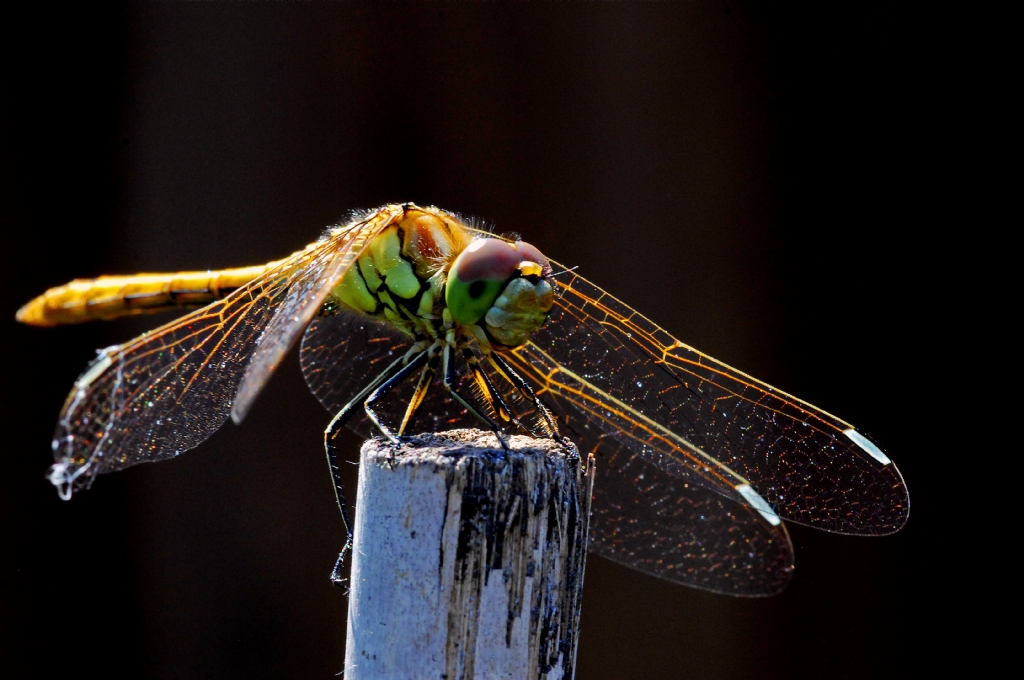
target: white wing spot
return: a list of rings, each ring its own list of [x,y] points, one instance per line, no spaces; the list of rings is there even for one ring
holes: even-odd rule
[[[767,521],[773,526],[777,526],[781,523],[781,519],[775,513],[770,506],[753,488],[746,484],[740,484],[735,487],[742,497]]]
[[[892,462],[885,453],[880,450],[877,446],[852,428],[844,431],[844,434],[873,458],[883,465],[888,465]]]
[[[57,488],[59,496],[62,500],[69,501],[72,495],[72,485],[68,473],[67,465],[63,463],[57,463],[52,465],[47,474],[47,479]]]

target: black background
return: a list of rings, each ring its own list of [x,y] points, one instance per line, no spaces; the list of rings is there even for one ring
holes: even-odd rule
[[[780,597],[736,600],[683,588],[592,558],[588,561],[578,678],[900,677],[939,655],[934,637],[951,599],[935,591],[945,566],[940,453],[923,431],[928,364],[914,358],[935,331],[929,306],[938,276],[920,243],[937,204],[928,181],[934,140],[928,82],[933,61],[916,11],[880,6],[766,8],[730,3],[437,4],[249,3],[138,4],[40,13],[4,24],[2,191],[2,470],[0,484],[0,676],[26,678],[90,670],[114,677],[333,677],[342,667],[346,600],[326,579],[343,537],[320,447],[328,417],[305,387],[294,355],[283,366],[242,427],[229,426],[181,459],[108,476],[67,504],[44,481],[53,424],[69,387],[97,348],[125,340],[160,321],[136,319],[56,329],[19,328],[12,320],[16,307],[51,286],[97,274],[242,266],[277,259],[306,244],[351,209],[409,200],[481,217],[503,231],[513,231],[631,304],[690,344],[847,419],[883,443],[908,480],[913,506],[908,526],[896,536],[872,539],[834,536],[791,525],[798,560],[794,581]],[[347,453],[354,460],[359,441],[348,435]]]

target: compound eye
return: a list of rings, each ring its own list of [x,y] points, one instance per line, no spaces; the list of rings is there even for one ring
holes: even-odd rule
[[[551,269],[550,264],[546,257],[535,247],[528,243],[523,241],[517,241],[515,247],[522,256],[524,260],[539,264],[543,269],[545,276],[551,274]]]
[[[512,276],[523,258],[519,251],[512,245],[504,241],[497,239],[484,238],[475,240],[458,257],[452,268],[452,272],[457,274],[460,279],[468,283],[479,280],[506,280]]]
[[[496,239],[478,239],[472,243],[458,256],[450,269],[445,294],[446,302],[453,319],[458,323],[465,325],[476,324],[488,311],[509,279],[513,277],[524,258],[517,249],[507,242]]]

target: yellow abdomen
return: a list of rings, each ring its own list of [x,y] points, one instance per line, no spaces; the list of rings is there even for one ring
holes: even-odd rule
[[[95,279],[79,279],[47,291],[18,310],[16,317],[18,321],[29,325],[48,326],[78,323],[98,319],[107,320],[123,316],[157,312],[173,308],[189,308],[202,306],[223,298],[279,263],[272,262],[262,265],[216,271],[184,272],[161,274],[141,274],[125,276],[105,276]]]

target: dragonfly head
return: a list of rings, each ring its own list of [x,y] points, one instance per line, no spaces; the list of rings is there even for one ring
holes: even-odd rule
[[[479,325],[484,327],[490,337],[502,345],[512,347],[521,346],[545,322],[553,304],[553,290],[550,282],[551,268],[546,258],[532,245],[518,240],[514,245],[499,239],[482,238],[474,241],[455,259],[449,272],[445,293],[445,300],[453,320],[464,326]]]

